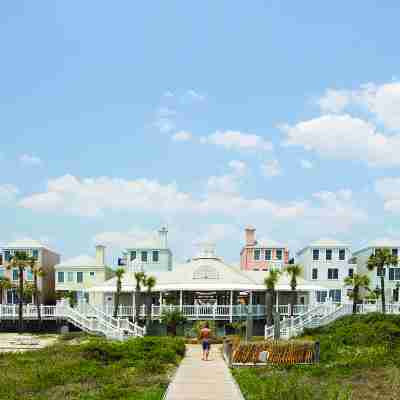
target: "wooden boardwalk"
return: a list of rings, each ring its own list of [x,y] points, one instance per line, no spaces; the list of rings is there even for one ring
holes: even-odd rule
[[[228,368],[221,355],[221,346],[217,345],[212,346],[209,361],[201,361],[201,350],[200,345],[188,345],[186,355],[181,364],[167,392],[166,400],[243,400],[243,397]]]

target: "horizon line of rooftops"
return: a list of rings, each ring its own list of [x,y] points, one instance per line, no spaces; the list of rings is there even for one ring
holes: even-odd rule
[[[264,240],[258,241],[255,234],[257,230],[253,227],[245,227],[245,241],[240,252],[240,263],[242,268],[250,268],[257,267],[257,263],[272,261],[288,264],[295,262],[294,258],[289,258],[290,248],[285,244],[276,242],[272,240]],[[370,242],[359,250],[352,252],[350,244],[331,239],[321,239],[312,242],[295,253],[298,258],[308,249],[312,249],[311,259],[314,261],[348,261],[359,253],[367,249],[374,248],[392,248],[392,254],[398,256],[400,249],[400,240],[396,241],[388,239],[377,240]],[[125,265],[130,262],[157,263],[160,259],[160,251],[167,251],[172,257],[172,253],[168,245],[168,228],[162,227],[158,232],[158,237],[153,237],[145,241],[139,241],[126,248],[122,253],[124,256],[118,259],[118,265]],[[37,240],[24,239],[12,242],[6,245],[1,248],[4,261],[8,261],[16,250],[31,250],[33,258],[38,256],[38,249],[43,248],[55,254],[59,254]],[[202,258],[221,258],[216,256],[215,247],[215,243],[211,242],[200,242],[201,249],[200,253],[191,259]],[[98,244],[96,247],[96,254],[99,250],[103,255],[103,263],[105,262],[104,255],[105,245]],[[320,249],[325,249],[324,253]]]

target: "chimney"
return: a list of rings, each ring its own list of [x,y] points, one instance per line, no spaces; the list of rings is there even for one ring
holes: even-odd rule
[[[97,264],[101,265],[105,265],[105,246],[101,245],[96,245],[96,260]]]
[[[161,248],[165,249],[168,248],[168,229],[164,226],[158,231],[159,235],[160,243]]]
[[[256,245],[255,235],[256,229],[253,227],[250,226],[245,228],[245,235],[246,245],[248,246],[252,246]]]

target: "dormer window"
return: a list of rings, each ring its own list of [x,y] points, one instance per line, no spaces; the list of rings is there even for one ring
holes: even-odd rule
[[[326,249],[326,259],[327,261],[331,261],[332,259],[332,249]]]

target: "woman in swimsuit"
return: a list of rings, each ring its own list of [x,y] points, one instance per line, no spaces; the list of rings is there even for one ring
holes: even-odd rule
[[[210,344],[211,334],[211,329],[209,328],[209,324],[206,322],[200,333],[200,339],[202,342],[202,348],[203,352],[202,356],[202,360],[207,361],[208,361],[208,358],[210,350],[211,342]]]

